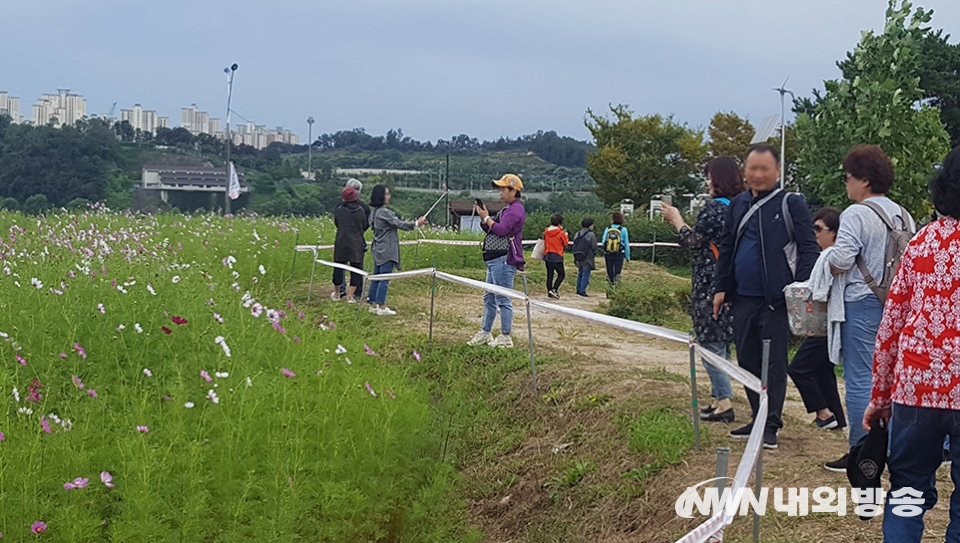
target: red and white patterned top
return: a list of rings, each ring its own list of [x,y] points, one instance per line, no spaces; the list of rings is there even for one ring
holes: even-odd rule
[[[892,402],[912,406],[960,410],[960,220],[944,217],[924,227],[909,244],[903,256],[900,267],[888,295],[878,334],[874,359],[872,405],[877,408],[888,408]]]

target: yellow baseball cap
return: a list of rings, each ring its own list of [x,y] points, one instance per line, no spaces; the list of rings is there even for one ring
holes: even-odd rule
[[[523,184],[521,179],[517,175],[513,174],[506,174],[498,180],[495,180],[492,182],[495,187],[508,187],[512,188],[517,191],[523,191]]]

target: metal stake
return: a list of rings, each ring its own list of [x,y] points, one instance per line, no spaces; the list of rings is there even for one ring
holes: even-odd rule
[[[432,345],[435,314],[436,284],[437,281],[436,276],[437,257],[435,255],[433,264],[434,272],[432,275],[431,292],[430,321],[428,343]]]
[[[696,381],[696,351],[692,332],[690,336],[689,347],[690,373],[692,412],[693,416],[694,440],[695,450],[700,450],[700,434],[698,397],[698,393]]]
[[[761,377],[761,389],[763,394],[766,394],[768,383],[768,377],[770,350],[771,341],[768,339],[763,340],[763,351]],[[755,494],[759,497],[762,487],[762,475],[763,447],[762,444],[758,452],[755,479]],[[755,543],[759,543],[760,539],[760,518],[755,509],[754,513],[753,540]],[[754,421],[754,424],[761,423],[766,425],[766,421]]]
[[[296,233],[295,244],[295,248],[292,267],[291,270],[291,282],[294,278],[294,275],[295,267],[297,256],[297,251],[298,253],[296,246],[298,245],[299,239],[299,232]]]
[[[535,393],[537,390],[537,379],[533,336],[531,310],[529,301],[528,280],[527,274],[525,272],[523,276],[525,299],[527,321],[528,333],[528,340],[531,364],[533,387]]]

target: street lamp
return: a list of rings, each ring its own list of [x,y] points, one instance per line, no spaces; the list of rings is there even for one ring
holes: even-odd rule
[[[313,142],[312,137],[312,126],[315,121],[313,117],[309,116],[307,119],[308,127],[308,179],[312,179],[312,146]]]
[[[228,93],[226,117],[226,175],[224,213],[226,215],[230,215],[230,199],[229,195],[231,175],[230,160],[231,140],[230,129],[231,109],[232,89],[235,71],[238,69],[238,64],[234,63],[229,67],[223,69],[227,75]]]

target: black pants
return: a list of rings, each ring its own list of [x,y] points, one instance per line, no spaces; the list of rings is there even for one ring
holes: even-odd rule
[[[563,261],[557,262],[546,261],[545,263],[547,272],[547,291],[557,291],[565,278],[565,270]],[[554,283],[554,275],[556,275],[556,279]]]
[[[763,341],[767,339],[771,341],[770,345],[767,389],[769,401],[767,419],[764,423],[767,431],[776,431],[783,427],[782,414],[787,384],[787,350],[791,334],[787,317],[785,302],[781,300],[771,307],[764,298],[746,297],[738,296],[733,300],[732,307],[734,322],[734,331],[738,362],[740,367],[761,378],[763,353]],[[746,394],[750,403],[754,420],[759,407],[759,395],[748,388]]]
[[[333,268],[333,285],[340,287],[341,294],[346,293],[344,282],[346,271],[340,268]],[[359,297],[363,287],[363,276],[352,271],[350,274],[350,286],[355,287],[355,295]],[[363,262],[336,262],[341,264],[345,264],[358,269],[363,269]]]
[[[606,253],[605,256],[606,269],[608,280],[612,283],[616,282],[619,278],[623,269],[624,259],[624,254],[618,252],[616,253]]]
[[[799,391],[807,412],[812,413],[822,409],[829,409],[837,419],[838,427],[843,428],[847,425],[838,389],[834,365],[829,359],[828,343],[826,337],[812,337],[804,340],[787,369],[789,375]]]

